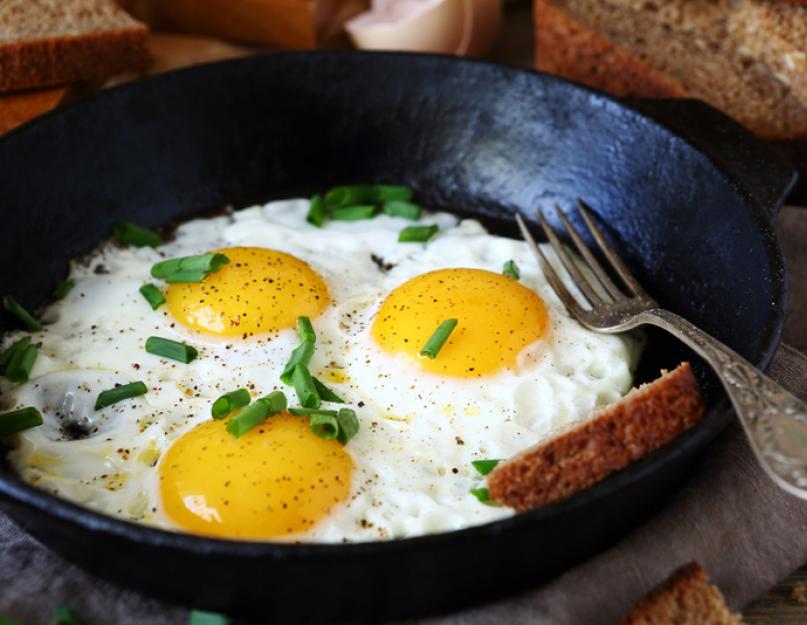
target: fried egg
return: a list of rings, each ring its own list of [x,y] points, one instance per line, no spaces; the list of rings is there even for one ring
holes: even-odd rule
[[[414,222],[385,215],[357,222],[329,222],[321,229],[306,222],[309,200],[285,200],[181,224],[172,240],[155,249],[127,247],[109,241],[71,268],[72,292],[44,311],[45,328],[31,337],[41,348],[29,382],[16,386],[0,381],[5,409],[33,405],[41,410],[45,424],[11,437],[10,461],[25,481],[98,511],[162,528],[230,539],[336,542],[389,539],[457,529],[504,518],[513,511],[483,504],[468,493],[480,482],[470,462],[481,459],[506,458],[587,417],[598,406],[615,401],[629,390],[641,345],[632,337],[600,335],[586,330],[568,315],[522,242],[488,234],[480,223],[444,213],[425,213],[415,224],[439,224],[439,233],[427,243],[399,243],[398,233]],[[237,439],[227,431],[227,419],[211,420],[211,403],[222,394],[246,387],[254,399],[281,389],[297,407],[295,391],[279,378],[298,340],[295,325],[299,316],[308,316],[318,337],[309,370],[357,411],[360,432],[346,444],[317,437],[305,419],[282,411]],[[167,303],[154,311],[138,291],[157,261],[212,252],[224,253],[231,261],[199,283],[160,284]],[[194,346],[199,357],[186,364],[145,352],[144,343],[152,335]],[[96,411],[94,405],[99,392],[135,381],[145,382],[149,392]],[[456,327],[433,360],[420,352],[441,322],[456,318]],[[521,268],[519,280],[502,274],[502,265],[512,259]],[[5,335],[5,347],[22,335]],[[562,279],[569,278],[553,257]]]

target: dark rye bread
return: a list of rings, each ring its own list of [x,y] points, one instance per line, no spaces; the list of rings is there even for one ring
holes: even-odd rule
[[[115,74],[144,71],[151,61],[147,45],[148,30],[145,26],[131,18],[113,0],[1,0],[0,5],[0,92],[16,91],[81,81],[100,82]]]
[[[534,508],[565,498],[592,485],[663,445],[697,423],[705,413],[705,404],[697,381],[688,363],[682,363],[675,370],[663,373],[659,379],[633,390],[618,402],[600,409],[588,420],[499,464],[487,477],[491,498],[518,510]]]
[[[704,569],[696,561],[683,566],[672,573],[670,577],[653,590],[630,610],[618,625],[744,625],[739,615],[732,614],[718,588],[710,584]]]
[[[763,0],[665,0],[661,2],[646,0],[535,0],[537,67],[621,96],[654,97],[692,97],[702,99],[722,110],[762,137],[774,139],[791,139],[807,137],[807,91],[800,91],[798,80],[783,81],[784,74],[768,64],[782,52],[783,43],[772,35],[776,23],[803,24],[807,7],[793,4],[777,4],[776,17],[757,15],[750,24],[751,12],[747,7],[759,8]],[[756,32],[757,46],[752,54],[751,40],[744,32],[746,27]],[[758,48],[767,50],[765,55]]]

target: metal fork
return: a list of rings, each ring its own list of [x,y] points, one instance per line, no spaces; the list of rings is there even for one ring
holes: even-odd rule
[[[582,305],[565,285],[531,235],[523,219],[516,213],[516,218],[522,234],[538,261],[551,286],[573,316],[586,328],[602,333],[621,333],[645,324],[663,328],[685,343],[709,363],[720,379],[747,435],[754,453],[767,474],[783,489],[807,500],[807,405],[777,384],[732,350],[682,317],[663,309],[645,292],[596,224],[585,204],[578,200],[580,213],[601,251],[622,283],[621,287],[614,282],[563,212],[557,209],[572,242],[590,271],[588,278],[573,260],[555,230],[549,225],[542,212],[538,211],[538,218],[552,248],[585,300]]]

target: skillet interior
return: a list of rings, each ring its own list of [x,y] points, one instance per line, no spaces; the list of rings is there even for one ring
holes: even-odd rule
[[[240,207],[278,197],[307,194],[338,183],[384,181],[411,184],[428,205],[475,215],[502,233],[512,233],[511,212],[571,205],[576,197],[586,198],[604,220],[645,286],[664,305],[694,320],[758,365],[766,365],[779,338],[784,307],[784,266],[769,220],[792,181],[792,172],[730,123],[724,145],[744,145],[736,160],[776,165],[769,190],[755,188],[753,179],[738,179],[660,125],[603,96],[550,77],[485,64],[435,57],[386,54],[317,53],[275,55],[213,65],[160,77],[112,91],[36,122],[0,142],[0,191],[8,222],[0,235],[5,289],[30,308],[45,300],[70,259],[91,250],[121,218],[155,227],[228,204]],[[498,523],[442,535],[377,544],[296,546],[226,542],[173,534],[102,517],[24,486],[4,467],[0,472],[4,508],[43,542],[96,573],[170,599],[257,619],[293,623],[390,619],[453,609],[527,588],[610,543],[652,510],[730,417],[716,405],[720,395],[700,369],[713,409],[702,425],[645,460],[571,500]],[[674,366],[687,352],[666,337],[654,335],[643,370]]]

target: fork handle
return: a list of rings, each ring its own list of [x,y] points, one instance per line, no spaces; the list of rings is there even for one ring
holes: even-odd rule
[[[680,316],[662,309],[651,309],[639,315],[641,321],[667,330],[688,345],[711,365],[721,381],[748,437],[752,448],[760,463],[777,484],[794,495],[807,499],[807,405],[779,385],[725,345]]]

